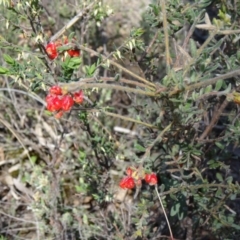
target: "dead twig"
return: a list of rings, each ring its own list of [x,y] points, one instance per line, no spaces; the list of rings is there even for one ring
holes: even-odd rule
[[[61,29],[55,34],[50,38],[50,42],[54,42],[56,40],[68,29],[84,16],[94,5],[96,1],[93,1],[90,5],[83,10],[81,11],[73,18]]]
[[[207,126],[205,130],[202,134],[199,139],[200,141],[207,137],[218,120],[223,111],[226,107],[228,104],[229,103],[227,99],[226,98],[222,104],[219,109],[216,110],[209,125]]]

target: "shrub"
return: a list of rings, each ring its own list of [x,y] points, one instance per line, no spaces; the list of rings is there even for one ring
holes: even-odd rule
[[[2,113],[0,117],[4,138],[2,169],[8,169],[1,177],[7,186],[12,200],[7,202],[11,208],[0,211],[6,221],[1,231],[1,235],[10,239],[27,238],[27,230],[37,239],[199,239],[213,236],[219,239],[239,239],[239,145],[240,133],[239,110],[240,95],[239,90],[239,19],[240,5],[235,1],[188,1],[170,0],[153,1],[144,13],[141,26],[130,30],[128,36],[121,36],[121,42],[105,37],[103,22],[112,21],[109,15],[113,14],[111,8],[100,1],[72,1],[80,4],[73,7],[72,2],[64,1],[50,1],[56,7],[50,8],[47,1],[32,0],[15,2],[2,0],[1,5],[2,20],[0,45],[2,53],[0,70],[1,78]],[[21,228],[10,228],[11,221],[16,221]],[[3,188],[0,194],[4,200],[9,200]]]

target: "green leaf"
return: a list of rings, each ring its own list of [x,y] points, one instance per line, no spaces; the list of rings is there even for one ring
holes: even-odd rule
[[[221,182],[223,182],[223,178],[221,174],[220,173],[216,173],[216,178]]]
[[[88,218],[86,214],[84,214],[82,220],[83,218],[83,223],[86,225],[88,225]]]
[[[237,195],[235,194],[231,194],[230,197],[231,200],[235,200],[237,197]]]
[[[228,176],[226,179],[227,183],[230,184],[232,183],[233,179],[233,177],[232,176]]]
[[[0,74],[5,74],[9,72],[10,71],[6,68],[0,66]]]
[[[67,46],[66,45],[58,47],[57,48],[58,52],[63,52],[68,50],[71,49],[71,46]]]
[[[177,199],[176,195],[172,194],[170,194],[170,198],[176,201],[178,201],[178,197]]]
[[[196,57],[197,55],[197,51],[196,42],[192,39],[190,39],[190,49],[191,55],[192,57]]]
[[[144,152],[145,152],[145,148],[139,144],[137,143],[135,143],[134,147],[137,151]]]
[[[236,228],[234,229],[240,230],[240,226],[235,224],[231,224],[231,227]]]
[[[222,80],[218,80],[215,86],[215,91],[219,91],[221,88],[223,84],[223,80],[221,79]]]
[[[225,147],[224,145],[219,142],[215,142],[215,145],[219,148],[223,150]]]
[[[13,65],[15,62],[15,60],[13,58],[6,54],[4,54],[3,57],[6,63],[11,64],[9,65]]]
[[[227,88],[227,89],[223,92],[228,93],[231,91],[231,83],[230,83]]]
[[[172,207],[170,211],[170,216],[174,216],[178,214],[179,212],[180,207],[180,203],[177,203],[173,206]]]
[[[75,69],[77,69],[80,65],[82,61],[82,59],[77,57],[72,57],[74,58],[71,58],[67,66],[70,68]]]
[[[30,160],[33,166],[35,164],[37,160],[37,156],[31,156]]]
[[[205,88],[205,93],[210,93],[212,90],[212,85],[210,85]]]
[[[71,32],[69,35],[68,39],[71,41],[73,39],[76,34],[75,32]]]
[[[219,161],[213,160],[209,160],[211,161],[208,161],[207,165],[209,165],[209,169],[215,169],[219,167],[220,167],[221,163],[220,165]]]

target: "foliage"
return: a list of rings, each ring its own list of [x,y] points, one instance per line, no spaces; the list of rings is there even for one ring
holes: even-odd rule
[[[240,26],[239,19],[240,5],[235,1],[191,1],[167,0],[153,1],[144,13],[141,26],[130,30],[127,36],[119,32],[121,43],[107,36],[103,25],[115,14],[104,1],[75,1],[75,7],[67,1],[51,1],[55,8],[49,9],[46,1],[31,0],[27,1],[0,1],[0,8],[4,23],[0,28],[1,57],[0,61],[1,87],[1,103],[3,110],[0,116],[4,138],[3,157],[14,161],[2,161],[1,170],[9,169],[0,176],[12,197],[11,208],[0,211],[7,224],[0,233],[6,239],[26,238],[27,229],[37,239],[168,239],[172,232],[175,239],[202,239],[201,232],[207,232],[208,237],[214,236],[218,239],[238,239],[240,235],[239,202],[239,146],[240,132],[239,109],[239,42]],[[17,221],[19,215],[24,220],[20,228],[6,230],[10,224],[9,215]],[[1,198],[6,194],[2,189]],[[32,221],[26,219],[28,213]]]

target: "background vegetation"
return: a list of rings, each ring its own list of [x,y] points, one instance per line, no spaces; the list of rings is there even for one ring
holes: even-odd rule
[[[143,183],[142,187],[130,190],[118,188],[128,166],[156,173],[158,177],[157,187],[169,219],[174,239],[240,239],[240,200],[239,196],[240,164],[239,75],[240,5],[238,1],[211,0],[191,1],[170,0],[150,1],[88,1],[38,0],[18,1],[0,0],[1,17],[0,34],[0,186],[0,239],[115,239],[170,239],[170,233],[157,195],[153,187]],[[59,85],[70,93],[83,88],[85,98],[82,105],[76,105],[58,120],[47,110],[45,100],[49,87]],[[62,39],[64,34],[73,43],[58,50],[63,52],[54,60],[49,59],[45,49],[47,44]],[[81,57],[71,58],[63,53],[69,48],[81,49]]]

